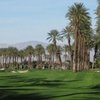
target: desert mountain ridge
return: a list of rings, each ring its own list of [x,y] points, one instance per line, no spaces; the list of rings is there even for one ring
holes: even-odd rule
[[[12,47],[16,47],[18,49],[24,49],[28,46],[30,45],[34,47],[38,44],[40,44],[44,46],[45,47],[49,44],[47,43],[46,43],[38,41],[28,41],[26,42],[22,42],[14,44],[12,43],[13,44],[0,43],[0,48],[5,48]]]

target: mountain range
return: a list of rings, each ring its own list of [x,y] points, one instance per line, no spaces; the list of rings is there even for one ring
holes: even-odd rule
[[[5,48],[12,47],[16,47],[18,49],[24,49],[28,46],[30,45],[34,47],[38,44],[40,44],[44,46],[45,48],[48,44],[43,42],[37,41],[27,41],[29,42],[24,42],[13,44],[5,44],[1,43],[0,46],[0,48]]]

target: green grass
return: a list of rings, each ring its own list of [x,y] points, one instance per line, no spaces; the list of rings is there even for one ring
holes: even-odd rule
[[[16,73],[16,74],[9,72],[0,72],[0,100],[90,100],[88,99],[95,100],[100,100],[100,73],[89,71],[91,72],[86,72],[74,73],[70,71],[62,71],[40,70],[33,70],[33,71],[26,73],[22,74]]]

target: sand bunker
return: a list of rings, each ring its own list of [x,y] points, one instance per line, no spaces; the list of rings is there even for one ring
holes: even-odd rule
[[[0,71],[4,71],[5,69],[6,68],[1,68]]]
[[[22,71],[17,71],[20,73],[27,73],[28,71],[29,70],[26,70]]]

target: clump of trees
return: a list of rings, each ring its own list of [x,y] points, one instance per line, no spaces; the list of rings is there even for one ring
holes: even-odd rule
[[[76,71],[80,71],[84,69],[88,69],[89,65],[88,66],[89,60],[89,45],[90,43],[88,42],[91,42],[92,35],[91,22],[91,18],[90,18],[88,10],[84,7],[84,5],[80,3],[78,4],[75,3],[74,5],[70,7],[67,14],[66,13],[66,17],[68,17],[69,21],[69,26],[70,24],[69,28],[71,28],[72,33],[73,31],[74,39],[74,47],[75,45],[74,50],[73,67],[73,71],[78,72]]]

